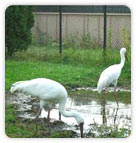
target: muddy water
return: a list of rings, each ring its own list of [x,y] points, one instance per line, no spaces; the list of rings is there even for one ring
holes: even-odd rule
[[[131,106],[130,104],[126,104],[120,101],[119,104],[119,108],[117,108],[116,102],[112,101],[106,101],[92,98],[89,96],[80,95],[80,96],[75,95],[71,97],[68,97],[67,104],[66,103],[67,110],[76,110],[81,113],[84,118],[84,133],[86,133],[87,134],[90,130],[92,125],[96,124],[99,126],[104,125],[112,127],[118,126],[118,128],[125,128],[130,130],[131,126]],[[26,118],[33,118],[35,117],[39,102],[39,100],[30,96],[30,95],[17,94],[13,96],[10,96],[10,98],[8,98],[7,102],[16,105],[17,112],[19,117]],[[64,126],[63,130],[64,129],[67,130],[71,130],[75,131],[79,136],[79,128],[77,128],[76,124],[77,124],[74,118],[67,118],[62,116],[62,121],[69,126]],[[51,110],[50,116],[51,118],[51,122],[52,122],[59,119],[58,105],[56,105],[55,109]],[[41,117],[42,118],[47,117],[47,111],[42,110]],[[86,90],[88,89],[83,89],[80,88],[75,90]],[[128,90],[124,92],[131,92]],[[94,88],[92,91],[95,90]]]

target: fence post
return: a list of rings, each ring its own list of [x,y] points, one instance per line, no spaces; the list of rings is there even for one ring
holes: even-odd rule
[[[103,53],[105,59],[106,53],[106,38],[107,34],[106,36],[107,30],[107,14],[106,16],[107,10],[107,6],[105,6],[107,5],[103,6],[104,12],[104,27],[103,32],[104,30],[104,35],[103,48]]]
[[[59,52],[61,56],[62,50],[62,9],[60,5],[59,8]]]

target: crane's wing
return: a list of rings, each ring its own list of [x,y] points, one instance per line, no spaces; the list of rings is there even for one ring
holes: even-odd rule
[[[121,73],[121,66],[120,68],[119,64],[115,64],[117,65],[113,65],[107,68],[102,72],[98,81],[97,88],[98,92],[101,92],[102,89],[110,85],[110,84],[114,84],[118,79]]]

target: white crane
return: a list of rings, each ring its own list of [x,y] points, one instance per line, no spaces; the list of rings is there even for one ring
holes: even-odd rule
[[[120,64],[111,65],[111,66],[107,68],[102,72],[98,81],[97,88],[97,90],[100,94],[101,92],[101,91],[107,87],[112,84],[114,85],[114,94],[115,100],[117,104],[118,107],[118,104],[116,92],[116,88],[118,79],[121,73],[123,67],[125,63],[125,60],[126,48],[121,48],[120,53],[121,60]]]
[[[67,97],[67,92],[65,88],[59,83],[55,81],[49,79],[43,78],[36,78],[38,79],[34,79],[25,81],[21,81],[17,82],[12,85],[10,90],[11,94],[15,92],[20,92],[31,95],[40,99],[40,107],[37,113],[36,118],[36,119],[39,118],[40,114],[42,109],[45,109],[45,106],[48,105],[49,110],[52,109],[55,104],[59,104],[59,111],[63,116],[68,117],[74,117],[79,125],[80,127],[81,138],[82,136],[83,138],[83,128],[84,120],[83,118],[78,112],[74,111],[66,111],[66,106],[65,108]],[[49,114],[48,115],[49,117]]]

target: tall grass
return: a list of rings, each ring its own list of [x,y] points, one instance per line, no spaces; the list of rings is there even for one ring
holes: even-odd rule
[[[42,47],[31,46],[31,47],[26,50],[28,51],[17,52],[14,57],[14,59],[19,60],[37,61],[45,61],[57,63],[72,64],[77,64],[86,66],[97,65],[101,66],[106,65],[108,66],[109,65],[120,62],[120,56],[119,49],[109,49],[109,47],[106,51],[106,61],[103,60],[103,50],[102,48],[92,49],[81,49],[65,48],[63,49],[61,57],[59,54],[59,51],[57,47],[53,48],[45,47],[42,46]],[[129,60],[126,64],[130,67],[130,58]]]
[[[122,42],[124,47],[127,48],[127,53],[129,61],[131,58],[131,45],[130,42],[131,44],[131,39],[128,38],[131,37],[127,35],[129,35],[127,31],[125,30],[127,29],[122,29]]]
[[[120,55],[119,51],[120,49],[113,48],[112,41],[112,32],[110,28],[108,31],[108,39],[107,44],[108,46],[106,50],[106,56],[104,61],[103,54],[103,49],[95,39],[91,37],[91,33],[84,35],[79,36],[79,33],[73,34],[69,34],[63,42],[62,50],[62,54],[60,57],[59,52],[59,45],[50,38],[48,36],[44,36],[47,38],[46,42],[47,43],[42,46],[35,42],[32,42],[36,44],[34,44],[29,47],[26,51],[16,52],[14,56],[14,59],[19,60],[40,61],[56,62],[59,63],[82,64],[86,66],[95,65],[109,65],[115,63],[119,63],[120,61]],[[129,60],[129,62],[126,64],[130,66],[130,60],[131,51],[130,40],[128,34],[128,32],[124,29],[122,29],[122,43],[125,48],[127,48]]]

